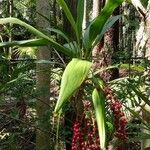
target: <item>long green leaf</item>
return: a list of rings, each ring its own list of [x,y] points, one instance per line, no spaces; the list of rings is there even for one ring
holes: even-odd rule
[[[114,25],[114,23],[122,17],[122,15],[116,15],[118,16],[113,16],[109,19],[108,20],[105,24],[101,32],[97,37],[93,45],[94,48],[98,43],[99,42],[100,42],[105,32]]]
[[[71,12],[68,7],[65,1],[63,0],[57,0],[57,2],[62,8],[67,18],[72,26],[72,27],[74,30],[77,36],[77,31],[76,24]]]
[[[87,50],[91,49],[92,45],[94,41],[97,36],[98,35],[100,34],[103,28],[103,27],[108,19],[115,9],[116,8],[120,5],[121,5],[124,0],[107,0],[105,5],[99,16],[96,17],[89,26],[85,32],[84,37],[84,45]]]
[[[30,32],[38,36],[39,37],[49,40],[53,40],[51,38],[41,32],[30,25],[24,22],[19,19],[11,17],[7,18],[4,18],[0,19],[0,24],[5,24],[9,23],[21,25],[22,26],[29,30]]]
[[[78,1],[77,10],[77,18],[76,25],[77,23],[78,36],[81,37],[82,33],[82,27],[84,12],[84,0],[80,0]]]
[[[145,68],[141,65],[137,65],[125,64],[120,64],[120,69],[129,69],[133,71],[142,72],[144,72]]]
[[[91,67],[92,63],[88,61],[84,60],[80,60],[80,59],[73,58],[72,60],[67,66],[63,74],[61,83],[61,87],[59,95],[54,112],[57,115],[63,106],[76,91],[80,86],[85,79]]]
[[[13,24],[17,24],[22,26],[29,30],[29,31],[37,36],[46,40],[49,41],[49,42],[53,47],[62,52],[66,54],[67,55],[71,56],[71,57],[75,55],[71,53],[70,50],[62,46],[58,43],[56,42],[51,38],[41,32],[30,25],[16,18],[10,17],[11,18],[6,18],[0,19],[0,24],[5,24],[9,23]],[[48,42],[45,41],[47,46]],[[31,44],[31,41],[30,42]]]
[[[141,118],[139,114],[130,108],[124,105],[125,108],[129,110],[132,115],[133,113],[133,116],[137,118],[149,129],[150,129],[150,128],[149,124],[144,121],[143,118]]]
[[[52,28],[47,28],[47,30],[54,32],[61,36],[69,43],[70,42],[69,37],[66,35],[67,34],[62,31],[58,29]]]
[[[102,89],[97,89],[95,88],[92,94],[92,96],[95,112],[96,118],[98,129],[99,136],[100,142],[100,146],[101,150],[105,150],[106,146],[106,129],[105,114],[105,99],[103,94],[101,90]]]
[[[43,39],[32,39],[30,40],[26,40],[18,41],[6,42],[2,42],[0,43],[0,47],[12,47],[18,45],[16,46],[29,47],[38,46],[42,46],[50,44],[51,43],[47,40]]]
[[[149,100],[142,92],[138,91],[138,89],[134,86],[131,84],[129,85],[131,89],[135,92],[137,96],[143,100],[144,102],[150,106],[150,101]]]

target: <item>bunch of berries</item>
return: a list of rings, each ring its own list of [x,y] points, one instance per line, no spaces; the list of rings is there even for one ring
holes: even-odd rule
[[[84,113],[82,117],[82,119],[77,119],[74,124],[73,127],[73,131],[72,146],[72,150],[100,150],[99,145],[100,145],[99,141],[98,130],[96,125],[96,121],[95,121],[93,116],[93,112],[91,108],[91,103],[88,101],[84,101]]]
[[[127,138],[127,134],[125,130],[127,124],[127,120],[124,113],[121,111],[122,105],[120,101],[114,96],[113,97],[112,91],[109,87],[105,87],[104,90],[105,95],[107,100],[108,100],[108,104],[110,105],[110,108],[113,113],[114,117],[114,122],[116,130],[115,136],[119,139],[123,140]]]
[[[99,140],[97,125],[94,115],[91,103],[90,101],[84,101],[84,115],[85,113],[84,118],[84,129],[83,127],[85,135],[86,136],[84,136],[86,140],[86,148],[89,150],[99,150],[100,141]]]
[[[80,125],[82,124],[78,121],[75,121],[73,128],[73,132],[72,145],[72,150],[100,150],[99,145],[99,140],[97,128],[94,126],[93,125],[90,119],[86,119],[83,121],[85,121],[83,125]]]
[[[99,145],[100,145],[99,140],[98,131],[94,115],[93,114],[91,103],[88,101],[84,101],[84,113],[82,119],[77,119],[74,124],[73,129],[72,148],[72,150],[100,150]],[[127,139],[127,135],[126,130],[127,120],[124,113],[121,111],[122,107],[122,103],[112,94],[112,90],[108,87],[105,87],[104,90],[105,95],[109,106],[114,116],[114,122],[116,130],[115,135],[118,139],[123,140]],[[121,150],[122,148],[122,144],[119,144],[117,148],[117,150]]]
[[[77,120],[76,120],[73,126],[73,131],[72,146],[72,150],[78,150],[76,149],[81,148],[81,150],[87,150],[85,148],[85,144],[83,140],[83,132],[81,131],[81,127],[79,126],[81,126],[79,121]]]

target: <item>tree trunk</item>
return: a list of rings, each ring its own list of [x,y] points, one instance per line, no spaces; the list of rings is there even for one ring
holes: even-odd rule
[[[98,0],[93,0],[93,5],[92,18],[93,20],[97,15],[98,17],[98,15],[100,11],[100,1]]]
[[[141,6],[142,7],[138,6],[140,7],[133,5],[136,7],[142,18],[141,20],[140,27],[137,33],[136,38],[136,48],[138,52],[138,56],[142,56],[144,58],[145,56],[145,59],[150,60],[150,27],[149,29],[150,23],[150,0],[148,3],[147,9],[143,9],[145,8]]]
[[[117,54],[119,51],[119,20],[113,25],[112,30],[112,39],[111,43],[112,47],[112,55],[111,57],[112,61],[112,65],[119,62]],[[113,80],[119,78],[119,70],[118,68],[114,68],[113,70],[112,68],[111,75],[110,79]],[[119,15],[120,13],[120,7],[119,7],[114,11],[113,15]]]
[[[50,128],[49,118],[47,115],[48,112],[50,108],[49,109],[50,90],[50,65],[48,64],[37,63],[37,82],[36,86],[37,96],[37,103],[36,107],[38,119],[38,127],[42,129],[41,130],[37,129],[36,134],[36,150],[48,150],[52,149],[49,147],[53,145],[50,144],[50,132],[49,134]],[[41,30],[46,29],[48,26],[49,28],[49,22],[42,16],[49,18],[50,14],[50,7],[49,0],[37,0],[36,2],[37,18],[37,27]],[[47,46],[43,46],[38,48],[37,56],[37,60],[50,60],[51,57],[50,52],[50,48]],[[39,15],[42,14],[43,16]]]
[[[148,2],[148,4],[146,8],[145,9],[139,0],[136,0],[138,1],[132,0],[132,2],[135,7],[139,13],[142,18],[141,21],[139,29],[136,36],[136,46],[135,48],[137,52],[138,50],[138,56],[143,57],[145,61],[149,61],[150,59],[150,0]],[[142,113],[143,120],[147,122],[147,124],[150,124],[150,118],[149,120],[150,106],[146,104],[144,108],[146,111],[143,110]],[[145,147],[150,147],[150,139],[146,139],[142,141],[142,149],[147,148]],[[149,82],[150,78],[150,70],[149,72],[150,67],[149,66],[145,72],[146,75],[147,73],[148,80]],[[147,134],[150,134],[150,131],[148,130],[143,129],[143,132]],[[147,87],[145,85],[145,92]],[[149,112],[149,113],[145,113],[147,112]],[[148,95],[149,97],[149,94]]]

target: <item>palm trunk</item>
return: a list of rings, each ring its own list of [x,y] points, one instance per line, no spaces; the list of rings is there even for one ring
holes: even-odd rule
[[[50,132],[49,134],[50,128],[49,117],[45,115],[47,114],[50,108],[49,106],[50,92],[50,65],[48,64],[44,64],[40,63],[38,64],[37,65],[37,82],[36,86],[37,96],[37,101],[36,106],[38,121],[38,127],[42,129],[41,130],[37,129],[36,134],[36,150],[49,150],[51,145],[50,140]],[[41,14],[46,17],[49,18],[50,10],[49,0],[37,0],[37,6],[36,8],[38,13],[37,16],[37,27],[41,30],[46,29],[48,26],[49,28],[49,23],[45,18],[40,15]],[[50,48],[47,46],[43,46],[38,48],[37,56],[37,60],[50,60],[51,57],[50,52]]]

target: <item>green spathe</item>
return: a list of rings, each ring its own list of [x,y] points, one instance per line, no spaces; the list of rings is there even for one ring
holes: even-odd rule
[[[63,74],[62,78],[60,91],[59,95],[54,112],[54,114],[60,113],[59,112],[64,104],[65,104],[74,93],[81,85],[85,79],[88,74],[91,67],[92,63],[88,61],[75,58],[72,59],[72,60],[67,66]]]

